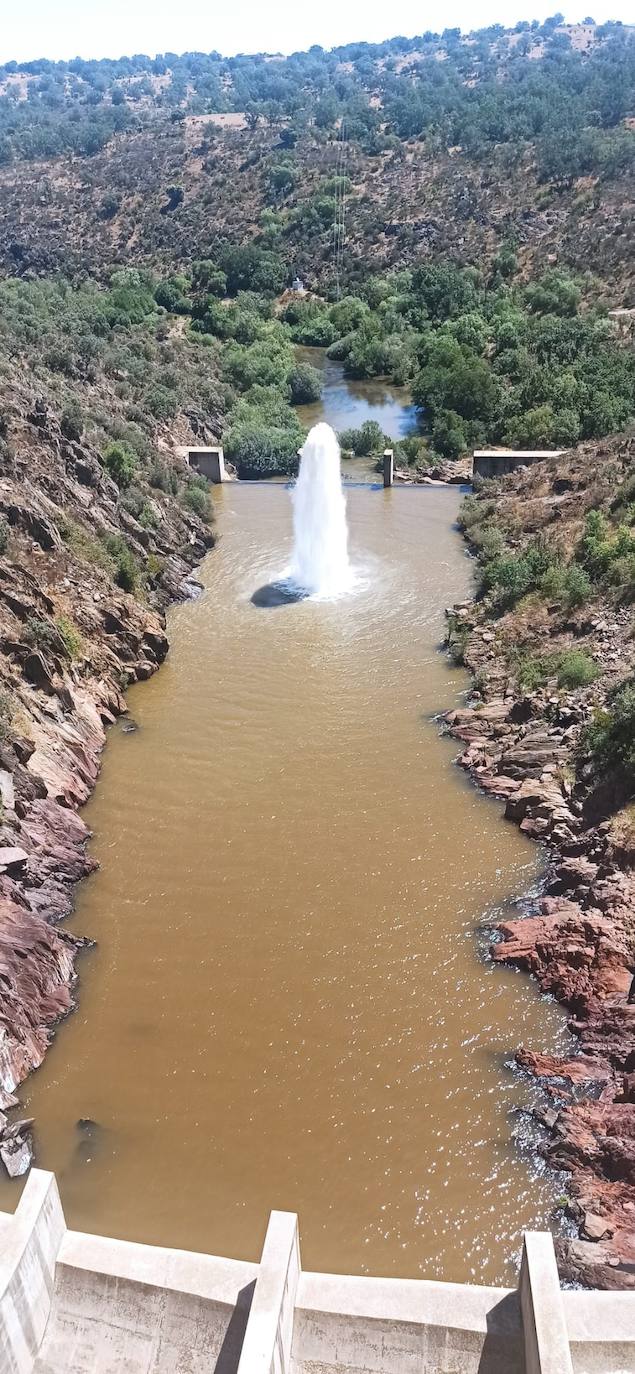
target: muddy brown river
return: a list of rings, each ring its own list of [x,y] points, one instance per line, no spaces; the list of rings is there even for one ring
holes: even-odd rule
[[[538,852],[453,765],[457,744],[440,737],[433,714],[459,700],[468,679],[439,653],[444,606],[470,590],[470,567],[454,525],[460,495],[452,489],[348,490],[348,515],[358,580],[354,593],[339,601],[259,607],[250,596],[284,569],[291,535],[289,495],[282,485],[228,485],[215,494],[219,543],[203,565],[204,595],[170,613],[171,654],[158,676],[128,694],[137,732],[112,731],[98,788],[85,813],[102,869],[80,888],[72,927],[98,943],[80,959],[79,1008],[59,1031],[43,1068],[24,1086],[23,1105],[37,1120],[37,1163],[57,1172],[70,1226],[256,1260],[271,1207],[298,1211],[305,1268],[511,1283],[522,1228],[547,1225],[558,1186],[511,1137],[533,1090],[507,1067],[517,1044],[548,1050],[564,1043],[564,1018],[524,976],[488,963],[486,929],[538,876]],[[16,1190],[4,1183],[0,1207],[15,1206]]]

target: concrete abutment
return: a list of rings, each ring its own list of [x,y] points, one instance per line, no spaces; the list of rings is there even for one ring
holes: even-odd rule
[[[33,1169],[15,1215],[0,1215],[0,1374],[118,1374],[173,1374],[182,1370],[213,1374],[600,1374],[632,1374],[635,1369],[635,1293],[563,1292],[559,1286],[552,1239],[548,1233],[526,1234],[518,1291],[419,1280],[379,1279],[302,1272],[297,1217],[292,1213],[272,1212],[260,1263],[248,1263],[68,1231],[54,1175]]]

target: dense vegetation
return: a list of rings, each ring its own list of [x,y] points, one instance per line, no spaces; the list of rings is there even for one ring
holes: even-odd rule
[[[152,278],[134,271],[115,273],[108,291],[91,284],[73,288],[65,282],[7,280],[0,283],[0,380],[6,403],[0,411],[0,435],[6,435],[13,397],[11,383],[17,369],[25,372],[42,397],[43,415],[49,407],[59,416],[63,436],[77,444],[86,438],[100,451],[104,468],[121,489],[124,506],[144,525],[152,522],[152,514],[139,494],[137,480],[142,474],[152,487],[170,489],[201,515],[208,511],[207,493],[192,496],[196,482],[169,472],[158,445],[179,414],[187,415],[190,426],[204,433],[210,425],[217,429],[224,404],[223,388],[214,364],[214,345],[175,333],[165,313],[156,303]],[[0,451],[5,457],[11,445],[0,437]]]
[[[70,434],[96,436],[106,469],[134,505],[136,464],[156,462],[157,449],[175,442],[220,437],[241,476],[293,472],[303,432],[294,407],[319,396],[320,375],[297,359],[294,344],[323,346],[353,378],[385,377],[410,387],[427,433],[399,444],[398,461],[417,464],[459,457],[475,444],[559,447],[618,430],[635,412],[635,368],[632,351],[618,339],[606,312],[615,301],[598,275],[544,259],[544,227],[538,224],[539,264],[525,252],[527,212],[518,215],[505,198],[510,178],[535,185],[535,211],[564,205],[562,238],[579,219],[599,223],[604,190],[622,206],[633,152],[634,34],[620,24],[565,26],[556,14],[548,21],[461,35],[458,30],[271,58],[192,53],[95,61],[7,63],[0,69],[0,172],[5,210],[0,219],[0,254],[10,277],[0,288],[0,332],[6,380],[19,360],[27,363]],[[441,224],[412,219],[411,203],[431,177],[443,202]],[[343,434],[343,446],[358,454],[378,453],[385,440],[377,424]],[[617,262],[627,258],[621,220],[601,250]],[[288,291],[296,270],[310,264],[311,292],[305,296]],[[348,216],[343,251],[334,256],[334,227],[346,199]],[[481,206],[493,200],[485,257],[479,250]],[[402,216],[387,223],[381,199],[386,194]],[[438,248],[455,231],[455,252]],[[19,170],[36,158],[38,175]]]
[[[399,461],[426,464],[436,456],[457,458],[471,446],[502,441],[518,446],[566,446],[619,429],[635,411],[635,360],[632,350],[618,345],[602,304],[581,312],[582,289],[572,278],[552,271],[531,285],[515,285],[512,256],[506,258],[506,280],[487,280],[474,269],[441,263],[370,279],[360,293],[330,304],[326,299],[291,297],[279,313],[274,292],[279,283],[274,255],[256,248],[227,251],[219,260],[194,263],[191,273],[162,278],[133,270],[114,272],[107,290],[90,284],[75,288],[64,282],[10,280],[0,285],[0,337],[9,356],[33,351],[34,376],[46,376],[69,425],[80,431],[86,419],[135,451],[148,452],[156,427],[167,427],[183,412],[196,433],[223,428],[227,454],[244,477],[294,470],[303,433],[294,407],[320,396],[320,375],[297,359],[293,343],[323,344],[353,377],[385,376],[409,386],[427,424],[426,438],[405,440],[396,447]],[[125,408],[128,439],[89,398],[97,376],[108,379]],[[370,424],[341,436],[344,447],[360,454],[380,452],[386,440],[378,425]],[[123,488],[133,476],[116,449],[104,460]]]
[[[457,28],[374,44],[354,43],[328,51],[315,47],[286,58],[261,55],[224,58],[217,52],[137,56],[115,60],[52,62],[45,59],[0,65],[0,159],[48,157],[67,151],[90,156],[126,126],[137,125],[150,113],[165,112],[177,118],[211,112],[246,112],[249,124],[284,125],[279,166],[269,171],[273,197],[287,190],[294,175],[293,148],[299,133],[311,121],[326,134],[346,119],[349,136],[374,147],[407,137],[426,138],[434,148],[464,145],[473,157],[487,157],[492,145],[508,144],[515,156],[524,141],[538,139],[540,164],[546,177],[563,177],[627,165],[629,139],[617,130],[631,107],[635,52],[630,31],[615,22],[596,27],[592,20],[570,32],[557,14],[542,23],[521,22],[509,33],[497,24],[465,38]]]

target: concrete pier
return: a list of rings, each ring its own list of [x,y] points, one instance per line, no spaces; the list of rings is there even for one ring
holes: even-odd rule
[[[185,451],[189,466],[195,471],[206,477],[214,484],[218,484],[227,481],[227,476],[224,459],[224,451],[222,446],[202,447],[188,447]]]
[[[552,1239],[548,1233],[526,1234],[518,1291],[417,1280],[363,1278],[302,1272],[296,1214],[272,1212],[260,1263],[248,1263],[68,1231],[54,1175],[33,1169],[14,1216],[0,1214],[0,1374],[178,1374],[366,1374],[627,1374],[635,1370],[635,1293],[563,1292],[559,1286]]]
[[[383,456],[383,484],[384,488],[388,488],[393,485],[394,473],[394,451],[390,448],[385,448]]]

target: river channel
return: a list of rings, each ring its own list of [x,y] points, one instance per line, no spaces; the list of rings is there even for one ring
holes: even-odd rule
[[[342,363],[329,359],[322,348],[301,346],[296,349],[298,361],[312,365],[322,376],[322,395],[318,401],[297,408],[301,422],[308,428],[320,421],[327,421],[339,433],[348,428],[360,426],[365,420],[377,421],[386,435],[393,439],[405,438],[420,431],[420,416],[407,390],[380,378],[354,379],[346,377]],[[344,462],[344,476],[348,465]]]
[[[169,612],[170,656],[159,674],[128,694],[135,731],[112,728],[99,787],[85,811],[101,870],[81,886],[71,927],[97,942],[80,958],[79,1009],[59,1030],[42,1069],[23,1086],[22,1105],[37,1121],[37,1163],[56,1172],[72,1227],[256,1260],[271,1208],[297,1210],[306,1268],[485,1282],[512,1282],[522,1228],[548,1225],[556,1185],[511,1138],[533,1090],[508,1067],[516,1045],[550,1050],[564,1043],[564,1016],[524,976],[488,962],[486,929],[538,876],[538,852],[452,764],[457,745],[440,736],[434,713],[460,700],[468,679],[439,652],[444,605],[469,593],[471,572],[455,523],[460,496],[454,489],[351,487],[346,497],[357,586],[343,599],[262,608],[250,598],[287,563],[291,533],[289,492],[281,484],[231,484],[214,493],[219,542],[200,569],[205,593]],[[15,1205],[15,1189],[3,1184],[0,1207]]]

